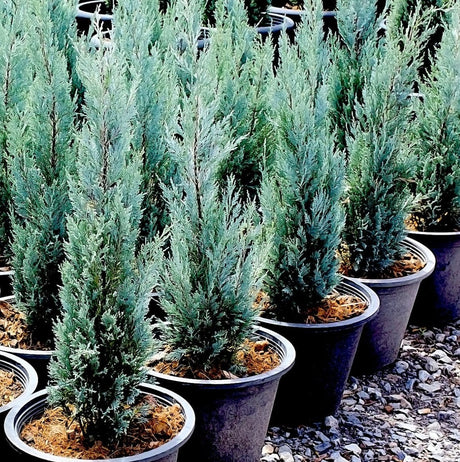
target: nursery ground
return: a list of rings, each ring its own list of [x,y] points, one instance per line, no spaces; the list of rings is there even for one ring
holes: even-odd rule
[[[319,461],[350,462],[372,461],[435,462],[460,462],[460,321],[443,328],[426,328],[410,325],[402,344],[398,361],[374,374],[350,377],[337,415],[328,417],[324,421],[295,428],[283,427],[271,427],[268,431],[260,462],[315,462]]]

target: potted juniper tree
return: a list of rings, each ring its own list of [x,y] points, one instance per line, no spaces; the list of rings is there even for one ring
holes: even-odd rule
[[[76,172],[69,178],[69,195],[73,208],[67,222],[68,237],[65,245],[66,259],[62,266],[62,287],[60,294],[63,309],[62,318],[55,324],[56,352],[50,365],[50,385],[9,414],[5,424],[6,433],[10,443],[17,451],[35,460],[96,459],[169,462],[177,460],[177,451],[193,431],[194,412],[183,398],[167,390],[144,383],[147,373],[144,365],[151,351],[152,338],[150,324],[146,317],[150,290],[156,277],[161,241],[157,240],[137,249],[142,198],[139,192],[141,179],[139,154],[131,148],[132,125],[134,110],[134,87],[126,81],[126,69],[122,54],[105,51],[89,52],[82,46],[79,56],[78,67],[85,89],[84,122],[78,137]],[[47,430],[54,425],[53,416],[57,416],[58,421],[67,421],[67,431],[51,437]],[[65,444],[59,442],[59,437],[64,438]],[[25,440],[22,432],[30,435]]]
[[[12,0],[5,0],[0,6],[0,69],[0,86],[1,90],[0,97],[0,297],[11,296],[12,292],[11,279],[13,272],[10,265],[10,249],[9,245],[11,234],[11,223],[9,213],[10,191],[7,162],[9,131],[8,122],[10,115],[22,107],[24,93],[31,80],[31,73],[28,64],[24,38],[27,28],[24,24],[28,17],[27,11],[27,4],[23,2],[19,3]]]
[[[328,37],[333,48],[334,70],[335,74],[334,83],[335,91],[331,93],[332,113],[334,122],[337,129],[337,139],[338,145],[347,156],[346,143],[346,137],[356,116],[354,102],[362,95],[364,82],[368,79],[375,60],[381,54],[381,29],[383,17],[377,13],[376,2],[355,0],[350,1],[338,0],[337,4],[338,18],[338,28],[337,35]]]
[[[167,46],[162,35],[168,27],[159,11],[159,6],[157,1],[147,2],[125,1],[118,6],[119,23],[113,33],[113,38],[119,50],[124,51],[128,64],[128,76],[143,82],[136,89],[136,109],[133,139],[133,147],[143,154],[141,190],[143,194],[141,229],[140,240],[150,240],[162,233],[168,223],[168,216],[161,186],[162,183],[167,184],[174,182],[175,170],[167,151],[168,134],[163,127],[172,125],[177,119],[179,102],[177,85],[169,84],[175,82],[174,74],[176,70]]]
[[[24,108],[11,115],[8,126],[9,138],[7,143],[9,176],[11,191],[10,214],[12,226],[11,249],[11,262],[14,273],[13,280],[14,297],[12,303],[4,303],[5,329],[1,349],[14,353],[30,361],[39,374],[41,387],[46,383],[47,367],[53,345],[53,324],[60,314],[61,307],[58,292],[61,281],[59,268],[64,258],[63,242],[65,237],[65,217],[70,208],[66,175],[72,168],[75,152],[73,147],[75,134],[74,119],[75,104],[71,96],[71,84],[67,68],[67,57],[59,48],[46,3],[35,2],[31,15],[36,25],[29,30],[27,55],[34,75],[24,99]]]
[[[320,1],[308,1],[303,21],[296,34],[296,42],[291,45],[284,39],[280,48],[280,63],[276,77],[276,102],[273,113],[273,126],[277,133],[277,141],[270,167],[265,173],[260,196],[261,210],[268,235],[274,238],[267,278],[264,288],[266,296],[266,308],[259,319],[260,324],[281,334],[292,342],[296,351],[296,363],[280,384],[272,418],[272,423],[297,425],[336,414],[358,345],[363,326],[376,315],[379,304],[375,293],[360,283],[348,281],[339,274],[338,249],[345,218],[342,203],[344,180],[344,159],[341,152],[335,147],[335,136],[328,103],[330,59],[327,47],[323,39],[322,13]]]
[[[196,414],[196,428],[191,439],[181,451],[180,457],[189,460],[199,454],[200,460],[211,462],[236,461],[255,462],[259,460],[279,381],[292,365],[294,358],[294,349],[287,340],[275,333],[256,326],[257,309],[256,298],[264,272],[266,249],[258,244],[259,229],[253,202],[243,203],[233,179],[223,186],[219,181],[218,172],[223,161],[232,154],[236,147],[229,121],[218,119],[219,102],[209,96],[215,93],[214,69],[206,61],[207,53],[200,58],[201,67],[187,93],[182,95],[179,124],[172,127],[169,151],[178,169],[178,183],[164,188],[170,219],[169,245],[161,268],[158,288],[160,305],[165,313],[165,321],[155,325],[156,336],[161,346],[161,353],[152,358],[150,371],[160,384],[181,394],[192,404]]]
[[[411,198],[408,187],[414,168],[414,160],[405,134],[410,120],[410,98],[418,72],[420,43],[418,35],[411,32],[419,28],[408,28],[403,31],[393,29],[394,22],[390,12],[388,20],[389,28],[374,53],[374,63],[352,108],[355,115],[345,133],[347,160],[347,181],[345,199],[346,221],[343,233],[343,244],[340,250],[342,262],[341,270],[355,280],[359,280],[374,289],[380,299],[379,314],[364,327],[353,366],[354,372],[372,372],[396,361],[420,284],[434,269],[435,257],[426,246],[406,237],[405,220],[411,205]],[[356,34],[354,30],[343,28],[339,8],[337,15],[340,37]],[[371,12],[374,8],[371,2],[366,2]]]
[[[213,42],[207,51],[208,66],[214,66],[217,93],[215,97],[219,103],[217,118],[221,120],[227,117],[234,139],[241,139],[232,156],[225,158],[220,167],[219,176],[223,185],[231,175],[244,198],[255,199],[258,194],[261,178],[261,168],[265,147],[270,144],[271,135],[268,117],[271,108],[270,81],[274,75],[272,70],[274,55],[271,43],[261,44],[254,30],[247,26],[247,15],[243,3],[238,1],[221,1],[216,3],[216,30],[213,35]]]
[[[455,8],[447,13],[447,20],[439,47],[427,78],[420,86],[421,100],[417,102],[415,119],[411,126],[417,160],[417,168],[414,184],[414,193],[418,199],[409,220],[410,236],[430,248],[436,257],[436,266],[432,275],[422,282],[415,304],[411,319],[415,322],[440,325],[454,321],[460,317],[460,124],[460,66],[460,47],[458,43],[458,30],[460,5],[457,1]]]

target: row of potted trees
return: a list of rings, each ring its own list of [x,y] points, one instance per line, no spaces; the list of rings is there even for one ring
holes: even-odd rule
[[[400,3],[389,5],[385,29],[372,1],[337,4],[337,34],[324,37],[320,2],[310,2],[294,41],[280,37],[277,68],[273,68],[274,47],[270,41],[262,41],[248,23],[243,3],[224,1],[215,3],[215,31],[201,53],[195,45],[201,29],[205,4],[179,1],[162,12],[159,3],[126,1],[116,7],[110,46],[91,47],[86,37],[76,37],[74,2],[30,0],[21,5],[5,1],[1,30],[9,60],[1,70],[3,79],[26,58],[31,64],[19,79],[7,80],[3,122],[5,190],[11,205],[11,237],[5,241],[14,269],[14,308],[23,313],[33,341],[45,349],[40,383],[49,387],[7,415],[6,428],[14,446],[35,458],[55,458],[31,447],[18,436],[26,421],[37,417],[47,407],[57,406],[79,424],[87,445],[98,440],[107,446],[123,439],[132,422],[146,417],[144,395],[154,393],[159,402],[177,403],[186,422],[177,438],[132,460],[176,460],[179,445],[182,458],[198,452],[203,460],[257,460],[270,419],[297,424],[336,412],[350,370],[369,372],[395,361],[419,286],[435,269],[435,259],[429,248],[407,237],[407,224],[429,223],[420,204],[433,213],[446,203],[449,225],[458,228],[459,192],[458,153],[450,148],[458,141],[458,114],[455,110],[458,73],[453,56],[457,9],[448,24],[428,78],[421,82],[418,56],[426,37],[417,14],[402,28]],[[410,292],[405,303],[399,289]],[[104,34],[94,21],[94,32]],[[160,388],[145,384],[152,379]]]

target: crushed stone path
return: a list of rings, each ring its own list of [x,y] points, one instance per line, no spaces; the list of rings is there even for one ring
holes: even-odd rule
[[[383,461],[416,462],[460,462],[460,321],[442,328],[428,328],[409,325],[396,362],[373,374],[350,377],[339,409],[335,416],[329,416],[323,421],[297,427],[270,427],[262,451],[260,462],[318,462],[322,461],[345,462],[372,462]]]

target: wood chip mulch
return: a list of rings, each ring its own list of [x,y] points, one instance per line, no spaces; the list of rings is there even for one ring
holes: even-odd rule
[[[378,275],[372,275],[368,277],[370,278],[385,279],[396,278],[405,276],[416,273],[424,267],[426,263],[420,259],[417,255],[411,253],[407,253],[401,257],[401,259],[396,261],[385,270],[385,271]],[[354,274],[350,267],[343,263],[340,268],[341,275],[355,277],[361,277],[358,275]]]
[[[20,396],[24,389],[22,384],[17,379],[13,371],[8,371],[0,369],[0,406],[4,406],[8,404],[15,399]]]
[[[22,430],[21,437],[27,444],[43,452],[63,457],[93,460],[132,456],[156,448],[169,441],[181,430],[184,424],[184,416],[178,404],[166,406],[159,404],[152,395],[145,395],[142,405],[149,405],[149,411],[146,419],[141,422],[137,421],[132,423],[125,438],[116,445],[108,447],[97,441],[88,448],[85,444],[85,440],[79,425],[65,414],[61,408],[47,408],[42,416],[26,424]]]
[[[334,290],[333,293],[325,298],[319,305],[311,307],[307,307],[303,313],[299,314],[298,319],[282,320],[284,321],[311,324],[330,323],[344,320],[358,316],[364,312],[368,306],[366,301],[354,295],[346,294],[341,294]],[[269,296],[265,292],[260,292],[255,303],[261,310],[262,314],[272,319],[280,319],[280,314],[277,307],[271,304]]]
[[[29,332],[24,313],[22,313],[15,309],[14,305],[4,301],[0,301],[0,344],[7,347],[34,350],[47,350],[48,348],[41,344],[33,341]]]
[[[223,370],[219,368],[213,368],[207,371],[192,369],[189,365],[181,364],[177,361],[168,361],[163,359],[166,353],[165,351],[153,358],[149,366],[158,372],[169,375],[173,375],[186,378],[190,378],[210,380],[232,379],[247,376],[251,376],[263,373],[273,369],[280,364],[280,359],[278,354],[272,348],[267,340],[252,341],[247,339],[241,349],[237,352],[236,359],[238,363],[242,365],[244,370],[246,371],[244,375],[237,376],[227,370]]]

